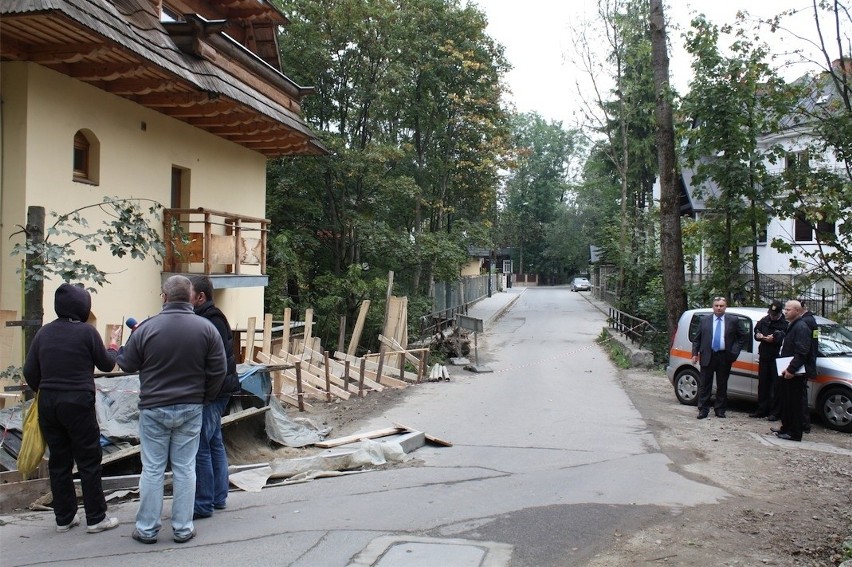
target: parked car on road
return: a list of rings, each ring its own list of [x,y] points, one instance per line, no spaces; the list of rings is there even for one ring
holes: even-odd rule
[[[577,277],[572,280],[571,287],[571,291],[575,292],[582,291],[590,291],[591,287],[591,283],[587,278],[581,277]]]
[[[827,427],[844,432],[852,432],[852,330],[828,319],[815,317],[819,328],[819,349],[817,361],[817,374],[809,383],[808,394],[810,407],[816,412]],[[671,345],[667,375],[674,388],[676,397],[682,404],[695,405],[697,401],[699,378],[699,366],[692,364],[692,340],[695,336],[701,319],[712,314],[712,308],[691,309],[682,314]],[[733,364],[728,384],[728,397],[757,401],[758,387],[758,343],[753,337],[754,326],[766,313],[766,309],[730,307],[725,314],[737,317],[748,337],[738,358]]]

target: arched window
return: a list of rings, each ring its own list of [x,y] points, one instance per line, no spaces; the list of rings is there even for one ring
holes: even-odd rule
[[[73,180],[80,182],[94,184],[98,184],[99,156],[99,144],[97,139],[91,131],[84,130],[80,130],[75,133],[73,144]]]

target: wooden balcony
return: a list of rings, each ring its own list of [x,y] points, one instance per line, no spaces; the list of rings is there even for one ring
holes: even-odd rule
[[[163,210],[163,219],[165,251],[163,273],[163,280],[174,274],[188,275],[205,274],[213,279],[217,288],[266,286],[269,280],[266,274],[267,240],[270,220],[201,208],[172,208]]]

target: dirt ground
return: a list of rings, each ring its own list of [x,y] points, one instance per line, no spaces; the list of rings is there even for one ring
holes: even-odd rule
[[[621,567],[627,565],[751,566],[756,565],[801,566],[837,566],[843,561],[843,544],[852,547],[852,437],[815,424],[802,443],[780,441],[770,434],[769,427],[779,424],[746,417],[753,407],[750,403],[734,403],[725,420],[712,417],[700,421],[695,419],[696,409],[679,404],[662,371],[626,370],[619,375],[626,391],[651,428],[661,449],[673,462],[672,467],[687,477],[722,488],[731,495],[723,503],[684,509],[665,522],[649,526],[634,534],[613,533],[611,547],[588,563],[590,567]],[[332,426],[331,438],[359,432],[359,420],[378,414],[384,407],[404,402],[406,391],[390,390],[334,404],[317,404],[319,411],[308,417],[318,424]]]

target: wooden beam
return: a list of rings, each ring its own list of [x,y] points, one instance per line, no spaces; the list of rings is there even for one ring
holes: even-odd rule
[[[397,434],[405,430],[401,427],[394,426],[394,427],[370,431],[362,433],[358,433],[344,437],[314,443],[314,446],[322,448],[331,448],[366,439],[373,439]]]
[[[366,318],[371,302],[370,300],[364,300],[361,304],[359,312],[348,349],[347,349],[346,354],[353,356],[355,355],[360,339],[361,334],[363,330]]]
[[[395,387],[393,388],[404,388],[408,386],[407,382],[386,375],[382,375],[380,385]],[[339,360],[342,361],[348,360],[354,364],[367,363],[366,359],[352,356],[339,352],[335,352],[334,357]],[[377,382],[377,374],[373,371],[365,369],[364,376]]]

